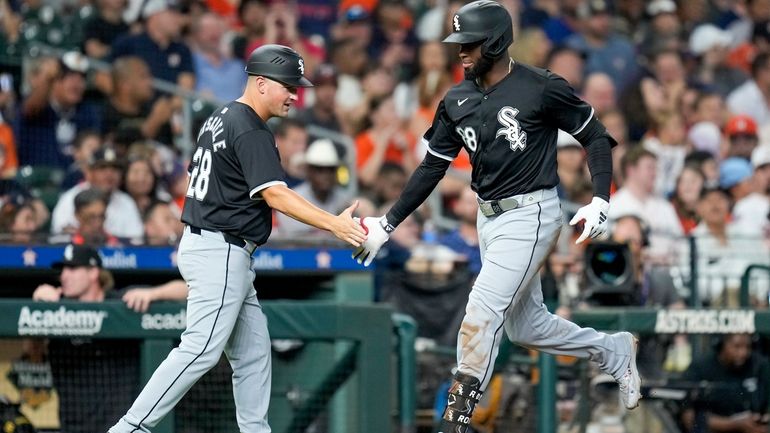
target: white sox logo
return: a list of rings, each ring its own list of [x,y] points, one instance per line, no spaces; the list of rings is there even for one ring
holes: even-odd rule
[[[454,15],[453,22],[453,24],[455,31],[459,32],[460,30],[459,15]]]
[[[498,111],[497,119],[504,127],[497,130],[496,137],[502,136],[509,141],[511,150],[513,151],[525,149],[527,136],[526,132],[521,129],[519,123],[516,119],[516,115],[520,112],[518,109],[509,106],[505,106]]]
[[[305,70],[304,66],[304,62],[303,59],[300,58],[298,61],[298,68],[300,72],[301,75],[304,75],[304,70]]]

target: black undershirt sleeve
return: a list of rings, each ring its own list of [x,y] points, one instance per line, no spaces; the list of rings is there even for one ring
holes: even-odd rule
[[[592,179],[593,189],[593,195],[601,198],[609,202],[610,191],[612,179],[612,167],[611,144],[610,139],[605,135],[600,135],[592,140],[584,146],[587,153],[587,162]]]
[[[425,158],[412,175],[397,201],[386,214],[387,222],[395,228],[422,204],[426,200],[445,174],[451,162],[428,153]]]

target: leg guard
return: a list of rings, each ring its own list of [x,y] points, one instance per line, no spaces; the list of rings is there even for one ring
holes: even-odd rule
[[[480,390],[481,383],[477,378],[458,372],[457,372],[448,393],[447,405],[438,429],[438,433],[465,433],[470,423],[474,408],[481,398],[483,393]]]

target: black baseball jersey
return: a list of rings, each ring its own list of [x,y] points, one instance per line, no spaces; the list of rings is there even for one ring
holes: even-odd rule
[[[265,242],[271,233],[271,209],[261,197],[260,191],[276,184],[285,184],[283,171],[273,135],[263,120],[247,105],[234,101],[219,109],[206,120],[198,135],[197,146],[189,168],[190,176],[182,218],[183,222],[200,228],[224,232],[261,244]]]
[[[462,146],[469,152],[472,168],[472,187],[482,199],[493,200],[556,186],[559,181],[556,168],[556,144],[558,128],[568,132],[585,144],[598,134],[606,134],[604,127],[595,118],[592,107],[577,97],[564,79],[546,70],[516,63],[509,74],[499,82],[487,89],[482,89],[470,80],[465,80],[449,90],[439,106],[432,125],[423,138],[430,154],[449,161],[455,158]]]

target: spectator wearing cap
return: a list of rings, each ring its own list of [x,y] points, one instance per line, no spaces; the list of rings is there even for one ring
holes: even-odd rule
[[[110,62],[125,56],[136,56],[141,58],[148,66],[154,78],[176,84],[186,90],[193,90],[195,86],[195,78],[190,49],[180,40],[183,24],[183,17],[171,0],[147,0],[142,2],[139,14],[144,20],[145,27],[143,32],[136,34],[127,34],[115,40],[110,57]]]
[[[124,166],[118,159],[114,150],[107,148],[95,152],[92,160],[85,174],[86,181],[62,193],[53,211],[51,229],[52,235],[75,231],[79,225],[75,215],[74,199],[77,194],[92,187],[98,189],[108,196],[108,205],[106,211],[106,219],[104,226],[107,231],[118,238],[131,239],[141,239],[143,235],[141,219],[136,203],[129,195],[119,189]]]
[[[639,45],[641,50],[642,54],[649,58],[655,53],[664,50],[676,50],[681,48],[682,25],[677,13],[677,8],[676,3],[672,0],[654,0],[648,2],[644,11],[648,18],[648,23],[642,31],[641,41]]]
[[[757,146],[752,153],[751,160],[752,173],[748,193],[741,198],[737,198],[733,210],[733,224],[737,226],[741,233],[766,238],[770,236],[770,199],[767,194],[770,186],[770,146]]]
[[[77,53],[71,52],[64,55],[61,60],[44,58],[33,68],[30,84],[31,91],[21,105],[21,111],[18,121],[17,130],[19,163],[23,165],[42,166],[66,169],[72,162],[72,144],[79,131],[90,129],[99,129],[101,124],[101,116],[96,107],[83,101],[85,89],[85,75],[88,67],[86,59]]]
[[[760,128],[770,124],[770,106],[767,105],[770,100],[770,53],[764,52],[758,54],[754,59],[751,66],[751,78],[731,92],[727,98],[727,105],[728,109],[731,113],[748,115],[752,117]]]
[[[621,36],[614,34],[611,25],[611,12],[609,3],[605,0],[598,0],[581,3],[577,10],[578,17],[584,25],[580,33],[573,34],[566,40],[565,44],[587,54],[585,73],[603,72],[614,79],[616,89],[622,93],[630,83],[637,78],[638,66],[634,47],[628,40]]]
[[[95,4],[97,11],[84,25],[84,48],[87,56],[99,59],[105,58],[109,56],[113,42],[119,37],[129,32],[129,27],[123,18],[123,12],[126,2],[125,0],[97,0]]]
[[[741,277],[748,266],[753,263],[768,263],[770,256],[766,247],[760,238],[755,236],[745,236],[735,224],[728,223],[731,204],[730,194],[724,188],[705,188],[702,193],[696,208],[700,222],[691,233],[695,237],[698,256],[698,287],[700,299],[713,306],[737,306],[737,297]],[[758,289],[767,294],[767,281],[763,281],[758,287],[750,286],[754,295]],[[724,177],[722,186],[729,186],[736,178],[732,172]],[[689,273],[689,265],[683,264],[684,273]]]
[[[751,116],[747,115],[735,115],[729,119],[725,127],[725,134],[730,142],[727,151],[727,157],[739,157],[749,161],[753,151],[757,146],[758,142],[758,133],[757,124]]]
[[[721,162],[720,167],[720,188],[728,192],[733,202],[743,199],[752,192],[752,167],[749,161],[745,159],[737,157],[730,157]]]
[[[48,341],[51,369],[59,399],[59,419],[62,432],[79,433],[106,432],[114,421],[132,402],[138,393],[140,355],[139,344],[136,340],[79,339],[55,338]],[[36,288],[32,296],[33,300],[41,302],[87,302],[96,303],[111,299],[122,299],[127,307],[138,312],[144,312],[152,302],[166,300],[182,301],[187,297],[187,287],[183,280],[173,280],[160,286],[113,290],[114,280],[110,272],[103,268],[103,262],[97,250],[87,246],[69,245],[64,248],[63,258],[52,265],[59,273],[60,285],[43,284]]]
[[[745,82],[748,78],[747,74],[740,70],[728,65],[727,58],[732,41],[731,34],[727,31],[723,30],[712,24],[701,24],[690,34],[689,45],[690,53],[694,55],[698,62],[694,77],[700,83],[707,86],[721,95],[726,96],[732,91]]]
[[[337,213],[349,206],[352,197],[337,183],[337,172],[341,162],[336,149],[332,141],[327,139],[318,139],[309,145],[303,159],[306,166],[306,181],[293,188],[299,195],[318,207],[329,212]],[[288,216],[278,213],[276,233],[285,238],[298,238],[305,235],[326,236],[324,232],[311,228]]]
[[[191,31],[193,46],[193,63],[197,80],[196,85],[196,91],[215,98],[220,101],[229,101],[237,99],[242,95],[247,76],[244,72],[245,65],[240,57],[230,58],[223,50],[223,42],[225,33],[227,29],[225,21],[217,15],[212,13],[205,13],[194,18]]]
[[[124,134],[131,134],[136,137],[154,140],[169,146],[173,145],[173,138],[170,121],[174,111],[172,99],[167,96],[156,97],[152,84],[152,74],[147,64],[142,58],[135,56],[124,56],[115,60],[111,69],[113,91],[104,109],[104,119],[102,132],[107,142],[114,142],[117,136]]]

